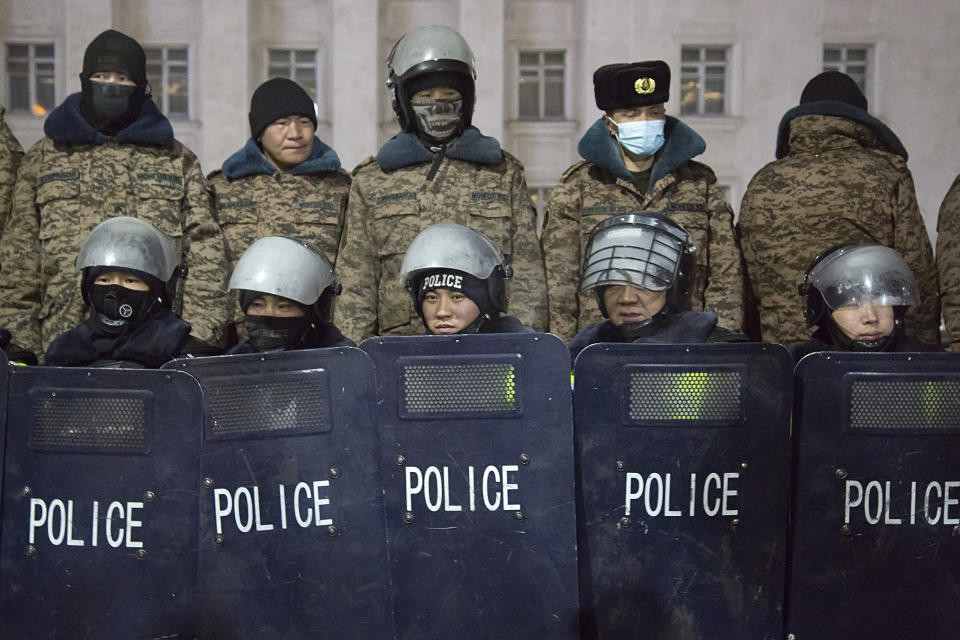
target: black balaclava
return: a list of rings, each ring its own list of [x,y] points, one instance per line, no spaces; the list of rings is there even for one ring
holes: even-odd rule
[[[430,332],[423,311],[423,303],[426,293],[438,289],[445,289],[453,291],[459,291],[476,304],[480,311],[478,316],[471,324],[456,333],[463,334],[478,333],[485,322],[499,315],[492,302],[489,295],[486,281],[461,271],[450,269],[438,269],[425,272],[418,277],[414,292],[416,309],[422,320],[426,330]]]
[[[856,341],[849,338],[837,325],[833,319],[828,308],[812,338],[834,346],[838,349],[844,351],[867,352],[894,352],[901,348],[905,340],[905,325],[904,318],[907,308],[906,306],[894,306],[894,328],[890,334],[872,342]]]
[[[100,34],[89,44],[84,54],[83,67],[80,76],[83,100],[83,116],[97,130],[111,137],[136,120],[139,116],[146,93],[146,57],[143,49],[137,41],[122,33],[111,29]],[[137,86],[129,86],[91,81],[90,76],[97,72],[119,72],[128,76]]]
[[[289,350],[311,347],[311,333],[327,323],[328,311],[333,296],[329,291],[325,291],[319,300],[312,305],[306,305],[294,300],[287,299],[303,311],[305,315],[294,317],[280,317],[248,314],[247,310],[254,299],[265,293],[252,290],[241,290],[240,303],[245,315],[245,324],[251,345],[258,351]]]
[[[99,339],[116,342],[141,326],[158,310],[170,307],[170,300],[163,282],[148,273],[132,269],[119,268],[114,266],[98,266],[85,269],[82,282],[82,295],[91,310],[90,316],[86,322],[92,334],[95,343]],[[150,288],[145,291],[132,290],[120,285],[98,285],[93,283],[97,276],[112,271],[118,271],[134,275],[143,280]]]

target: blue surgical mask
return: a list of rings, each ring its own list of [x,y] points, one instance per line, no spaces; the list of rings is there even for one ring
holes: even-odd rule
[[[607,119],[617,127],[617,139],[626,150],[635,155],[642,156],[649,156],[655,154],[663,145],[665,141],[664,130],[666,120],[646,120],[617,123]]]

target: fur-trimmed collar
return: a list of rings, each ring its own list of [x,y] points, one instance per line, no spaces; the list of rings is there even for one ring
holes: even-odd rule
[[[776,153],[776,158],[781,158],[789,153],[790,122],[795,118],[806,115],[817,115],[839,117],[845,118],[864,125],[873,131],[873,132],[887,148],[889,152],[901,156],[904,161],[908,160],[908,153],[899,139],[889,127],[863,110],[848,104],[836,101],[818,101],[799,105],[786,112],[782,118],[778,130]]]
[[[413,133],[400,133],[384,144],[377,154],[377,162],[383,171],[390,172],[409,166],[431,162],[435,154]],[[495,138],[484,136],[476,127],[469,127],[463,134],[445,147],[444,153],[446,157],[484,165],[497,165],[503,161],[503,153],[499,143]]]
[[[705,151],[706,145],[702,137],[691,128],[669,114],[666,118],[664,146],[656,153],[648,188],[653,188],[656,182],[682,165]],[[606,169],[618,177],[633,183],[633,177],[626,167],[621,154],[619,145],[615,138],[611,136],[604,120],[600,117],[587,131],[578,143],[578,152],[584,160]]]
[[[254,140],[250,137],[244,147],[233,154],[223,163],[222,172],[227,178],[232,180],[253,175],[273,175],[278,169],[266,159],[262,151]],[[288,174],[299,175],[332,171],[337,171],[342,167],[337,152],[314,136],[311,153],[304,161],[288,170]]]
[[[44,134],[56,143],[101,145],[111,141],[122,143],[167,147],[171,147],[174,142],[174,133],[169,120],[161,113],[150,97],[144,99],[139,117],[132,123],[111,138],[96,130],[87,122],[82,113],[82,93],[74,93],[51,112],[44,123]]]

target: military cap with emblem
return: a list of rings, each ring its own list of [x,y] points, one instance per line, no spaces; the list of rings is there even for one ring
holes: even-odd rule
[[[595,100],[598,108],[604,111],[620,108],[643,106],[665,103],[669,99],[670,69],[665,62],[657,60],[631,63],[618,63],[605,65],[597,69],[594,73]]]

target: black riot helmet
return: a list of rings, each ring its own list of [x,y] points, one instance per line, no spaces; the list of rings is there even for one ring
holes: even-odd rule
[[[633,213],[615,216],[601,222],[592,231],[585,251],[580,282],[580,293],[594,290],[602,315],[608,317],[603,298],[603,288],[613,285],[626,285],[653,291],[667,291],[666,308],[671,314],[689,310],[694,264],[687,232],[679,225],[660,212],[639,211]]]
[[[409,31],[396,42],[387,59],[388,75],[386,84],[390,93],[392,106],[403,131],[425,136],[419,128],[411,103],[411,97],[421,90],[442,86],[449,86],[459,91],[462,97],[462,106],[459,127],[451,137],[456,137],[465,129],[470,126],[475,102],[475,61],[473,53],[465,39],[455,30],[443,25],[426,25]],[[427,139],[432,143],[443,142],[435,139]]]
[[[894,249],[878,244],[859,244],[847,243],[832,247],[816,256],[805,272],[803,281],[798,287],[798,293],[805,297],[804,316],[808,327],[818,326],[814,337],[849,350],[868,351],[882,351],[889,350],[902,342],[905,332],[903,319],[908,309],[920,302],[913,274],[903,259]],[[875,306],[893,306],[895,326],[892,334],[884,339],[867,344],[853,341],[843,333],[833,320],[832,313],[845,306],[858,306],[868,301]]]

